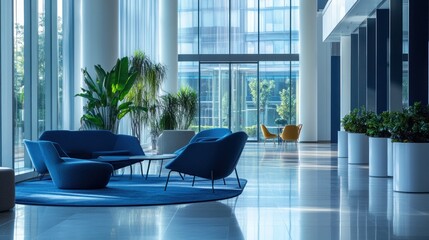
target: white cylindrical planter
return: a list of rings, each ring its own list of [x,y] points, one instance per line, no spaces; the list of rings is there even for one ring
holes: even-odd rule
[[[387,175],[390,177],[394,176],[393,175],[393,146],[392,139],[389,138],[388,142],[387,143]]]
[[[348,133],[345,131],[338,131],[338,158],[347,158],[348,156],[348,140],[347,142],[348,137]]]
[[[429,193],[429,162],[428,158],[429,154],[429,143],[401,143],[395,142],[393,145],[394,152],[393,183],[393,190],[400,192]]]
[[[409,239],[412,237],[419,239],[426,239],[429,234],[429,214],[422,214],[429,212],[429,204],[428,206],[429,196],[426,194],[416,194],[400,193],[396,192],[391,195],[393,195],[393,210],[394,208],[392,225],[393,231],[394,236],[401,237],[406,237],[403,239]]]
[[[385,138],[369,137],[369,176],[376,177],[387,177],[387,143],[389,139]]]
[[[349,164],[368,164],[369,160],[368,161],[369,155],[368,138],[369,137],[364,134],[360,133],[348,133],[348,156]]]

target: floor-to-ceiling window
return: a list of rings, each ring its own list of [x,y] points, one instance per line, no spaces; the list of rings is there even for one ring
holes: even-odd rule
[[[2,17],[1,28],[1,47],[3,52],[1,56],[1,100],[2,110],[1,127],[2,139],[1,152],[2,158],[13,159],[9,161],[0,161],[0,165],[4,164],[15,169],[17,175],[31,173],[33,169],[31,162],[26,153],[23,143],[23,139],[36,139],[44,130],[62,128],[61,120],[63,113],[70,110],[63,108],[63,95],[62,86],[64,81],[63,48],[63,26],[62,22],[63,2],[69,5],[73,2],[66,0],[9,0],[0,2],[0,8]],[[11,56],[7,55],[10,50]]]
[[[299,27],[298,20],[299,0],[262,1],[252,0],[224,0],[220,1],[186,0],[179,0],[178,25],[179,75],[179,86],[189,85],[199,93],[199,114],[192,129],[199,130],[214,127],[226,127],[234,131],[246,131],[250,140],[257,140],[261,135],[259,125],[263,123],[276,131],[279,126],[274,123],[277,118],[285,118],[288,124],[295,124],[297,113],[297,82],[299,78]]]
[[[13,67],[14,71],[13,76],[13,117],[12,119],[14,127],[13,131],[14,135],[12,139],[14,139],[14,153],[13,157],[15,160],[15,169],[24,168],[24,158],[22,142],[24,137],[24,115],[25,117],[24,104],[25,91],[24,76],[25,72],[24,65],[26,61],[24,51],[25,41],[24,37],[25,29],[24,14],[25,16],[24,0],[14,0],[13,7],[13,21],[14,33],[13,40],[14,38],[13,46],[14,50],[13,59],[14,60]]]

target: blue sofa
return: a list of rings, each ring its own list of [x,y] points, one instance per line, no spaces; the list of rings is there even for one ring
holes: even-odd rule
[[[129,159],[129,156],[144,155],[145,154],[137,138],[133,136],[116,134],[106,130],[87,130],[81,131],[59,130],[50,130],[42,133],[39,140],[57,143],[56,147],[58,152],[61,157],[66,157],[82,159],[88,159],[112,164],[115,170],[141,161],[137,159]],[[41,165],[39,162],[37,165]]]

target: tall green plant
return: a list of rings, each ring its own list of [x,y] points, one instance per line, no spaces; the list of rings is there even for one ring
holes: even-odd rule
[[[132,101],[134,105],[140,107],[134,109],[131,113],[132,131],[134,136],[136,136],[139,140],[141,137],[141,131],[144,125],[154,128],[152,132],[156,135],[160,135],[156,129],[158,124],[153,122],[155,118],[158,119],[159,109],[157,109],[159,105],[158,101],[160,88],[163,81],[166,75],[166,67],[159,63],[153,63],[149,57],[143,51],[136,51],[132,59],[132,68],[139,73],[138,75],[136,83],[131,90],[127,98],[127,101]],[[140,109],[149,109],[149,111],[143,111]]]
[[[162,101],[161,102],[161,112],[159,122],[159,127],[163,130],[173,130],[176,128],[177,124],[177,118],[176,118],[178,102],[176,97],[172,94],[170,93],[161,97]]]
[[[100,65],[95,65],[96,79],[94,80],[90,75],[86,69],[82,70],[85,84],[87,88],[81,88],[82,92],[75,95],[87,99],[84,109],[84,114],[81,119],[83,129],[100,129],[109,130],[115,133],[117,132],[118,122],[122,118],[135,107],[131,101],[123,101],[135,82],[138,73],[133,69],[129,67],[129,61],[127,56],[121,59],[118,59],[116,64],[111,71],[106,72]]]
[[[197,92],[188,86],[185,87],[182,87],[178,92],[176,96],[177,100],[177,128],[180,129],[188,129],[191,124],[193,121],[197,113],[198,108],[197,105]]]

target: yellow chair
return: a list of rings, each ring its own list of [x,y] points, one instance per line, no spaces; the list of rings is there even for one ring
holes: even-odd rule
[[[274,145],[276,141],[276,140],[278,137],[278,135],[276,134],[270,133],[267,128],[264,124],[261,124],[261,128],[264,138],[264,144],[267,139],[274,139]]]
[[[283,130],[280,136],[282,140],[286,142],[289,141],[297,143],[300,133],[300,132],[302,128],[302,124],[298,125],[286,125]]]

